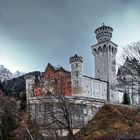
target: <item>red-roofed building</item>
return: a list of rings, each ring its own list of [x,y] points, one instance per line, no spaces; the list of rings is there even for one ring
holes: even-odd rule
[[[35,84],[33,88],[34,89],[33,92],[34,92],[33,95],[36,96],[51,95],[51,94],[54,95],[61,94],[66,96],[70,96],[72,95],[71,88],[71,77],[70,72],[65,70],[61,67],[54,68],[50,63],[49,63],[46,69],[42,74],[40,79],[40,83],[39,84]]]

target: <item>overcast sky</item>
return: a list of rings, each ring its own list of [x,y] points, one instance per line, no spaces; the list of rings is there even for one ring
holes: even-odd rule
[[[52,63],[55,67],[59,65],[64,67],[65,69],[69,70],[69,57],[73,56],[76,53],[84,57],[84,73],[88,75],[93,76],[94,71],[93,62],[93,56],[91,50],[91,46],[97,43],[94,32],[97,27],[102,26],[103,21],[107,25],[111,26],[114,29],[113,34],[112,41],[117,44],[121,48],[127,44],[136,41],[140,40],[140,0],[131,0],[0,0],[0,64],[3,64],[13,72],[17,70],[24,72],[39,70],[43,72],[46,67],[48,62]]]

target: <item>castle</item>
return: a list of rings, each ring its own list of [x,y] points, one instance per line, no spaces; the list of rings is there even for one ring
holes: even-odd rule
[[[62,67],[55,67],[48,63],[47,67],[40,77],[35,77],[31,75],[27,75],[26,80],[26,92],[28,108],[30,112],[31,119],[35,120],[39,127],[41,134],[47,137],[51,136],[55,134],[64,136],[68,135],[69,131],[68,127],[75,133],[92,119],[102,106],[107,102],[115,104],[122,103],[123,99],[123,94],[126,89],[123,89],[123,86],[121,87],[116,86],[118,83],[117,79],[119,75],[116,76],[116,61],[117,45],[111,41],[112,33],[113,29],[111,27],[103,25],[95,30],[97,40],[97,44],[91,46],[93,55],[95,62],[95,78],[90,77],[83,74],[83,64],[84,62],[83,57],[79,56],[76,54],[68,59],[69,61],[71,69],[69,72]],[[131,101],[132,105],[134,102],[137,106],[140,102],[140,98],[136,93],[134,100]]]
[[[95,30],[96,38],[98,43],[92,46],[91,47],[95,62],[95,78],[90,77],[85,75],[83,75],[83,57],[79,56],[76,54],[72,57],[70,57],[69,62],[71,67],[71,71],[66,71],[64,68],[60,67],[56,68],[49,64],[48,65],[45,71],[44,71],[39,79],[39,83],[35,84],[35,77],[29,75],[26,79],[26,85],[27,99],[37,96],[43,97],[47,95],[54,95],[59,93],[65,96],[77,96],[86,97],[104,100],[107,101],[117,102],[121,102],[119,92],[117,92],[115,87],[116,73],[116,61],[117,45],[111,41],[112,34],[113,30],[112,28],[103,24],[103,25]]]
[[[123,99],[123,94],[125,90],[122,85],[121,87],[116,86],[119,82],[117,77],[121,75],[116,74],[116,61],[117,45],[111,41],[112,34],[113,30],[111,27],[103,25],[95,30],[97,44],[91,46],[92,51],[95,62],[95,78],[90,77],[83,74],[83,64],[84,62],[83,57],[79,56],[76,54],[68,59],[69,61],[71,69],[69,72],[62,67],[55,67],[48,63],[47,67],[40,77],[35,77],[31,75],[27,75],[26,80],[26,93],[28,108],[30,112],[31,119],[35,120],[39,126],[41,133],[48,137],[49,135],[55,133],[51,130],[55,130],[56,133],[64,136],[68,135],[68,127],[70,126],[74,134],[75,133],[92,119],[102,106],[107,102],[115,104],[122,103]],[[133,97],[131,103],[136,105],[140,104],[140,97],[137,93]],[[65,113],[69,113],[66,115]]]

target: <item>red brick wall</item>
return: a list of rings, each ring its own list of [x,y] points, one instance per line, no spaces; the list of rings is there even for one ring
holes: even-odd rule
[[[52,83],[50,84],[54,86],[53,87],[58,94],[61,94],[65,96],[70,96],[72,95],[71,86],[71,77],[69,72],[67,72],[59,70],[55,70],[51,68],[48,68],[47,71],[46,71],[42,74],[41,79],[42,82],[47,80]],[[35,86],[34,89],[34,96],[41,96],[42,90],[41,86]]]
[[[72,95],[71,88],[71,80],[70,73],[59,71],[55,71],[51,69],[50,69],[46,72],[44,72],[41,79],[44,80],[48,80],[52,81],[50,80],[54,81],[54,86],[57,91],[58,92],[66,96],[70,96]]]

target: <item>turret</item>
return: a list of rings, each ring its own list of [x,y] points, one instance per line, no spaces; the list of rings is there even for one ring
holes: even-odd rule
[[[72,91],[73,95],[79,95],[83,94],[83,59],[82,57],[77,55],[76,53],[73,57],[70,57],[69,61],[70,59],[71,71],[71,83]]]
[[[95,30],[96,38],[98,40],[98,44],[99,43],[106,41],[110,41],[111,40],[112,34],[113,29],[111,27],[107,26],[105,26],[103,22],[103,25],[103,26],[100,27]]]
[[[25,78],[26,84],[26,94],[27,100],[31,98],[32,96],[33,98],[33,87],[35,83],[35,76],[31,75],[27,75]]]

